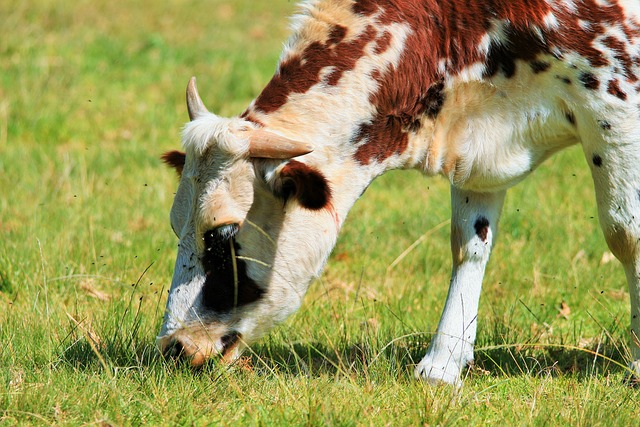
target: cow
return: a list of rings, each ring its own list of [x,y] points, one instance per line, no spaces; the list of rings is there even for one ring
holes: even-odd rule
[[[182,133],[183,150],[166,153],[163,159],[177,170],[181,178],[169,219],[180,244],[158,344],[164,354],[181,356],[197,367],[214,355],[226,361],[236,360],[244,349],[298,309],[311,281],[321,273],[351,207],[375,178],[392,169],[416,169],[429,176],[441,175],[450,181],[452,213],[451,228],[452,276],[442,315],[424,358],[415,366],[415,377],[434,383],[460,384],[462,370],[473,361],[479,299],[485,268],[495,239],[506,190],[525,178],[550,155],[573,144],[581,144],[593,178],[601,227],[610,249],[623,266],[628,282],[631,305],[631,372],[640,375],[640,61],[640,2],[629,0],[303,0],[273,77],[242,114],[232,118],[220,118],[206,109],[192,77],[187,89],[187,105],[190,118]]]

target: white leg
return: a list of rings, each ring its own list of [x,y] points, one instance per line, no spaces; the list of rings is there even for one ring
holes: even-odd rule
[[[451,245],[453,260],[453,271],[448,295],[438,327],[425,356],[415,368],[415,377],[434,383],[442,382],[453,384],[459,383],[461,370],[473,359],[473,348],[476,336],[478,307],[484,271],[490,255],[491,248],[497,234],[498,222],[504,199],[505,192],[487,193],[473,193],[452,188],[452,208]]]
[[[623,265],[628,283],[631,308],[631,336],[630,345],[632,359],[629,366],[635,373],[636,379],[640,377],[640,214],[640,135],[626,134],[619,133],[614,138],[603,135],[603,140],[582,144],[591,168],[596,192],[600,223],[610,250]],[[612,120],[606,130],[612,132],[617,129]],[[622,136],[626,136],[626,140],[618,140]]]

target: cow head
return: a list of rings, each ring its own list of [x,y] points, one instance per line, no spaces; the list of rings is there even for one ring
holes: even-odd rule
[[[238,357],[243,348],[286,318],[298,308],[312,278],[320,272],[335,242],[337,231],[329,181],[318,169],[294,158],[312,152],[312,146],[282,137],[241,118],[223,119],[207,111],[198,95],[193,78],[187,89],[187,104],[191,121],[185,127],[183,134],[184,152],[168,152],[163,159],[176,168],[181,178],[171,212],[171,225],[179,240],[177,259],[163,323],[158,342],[162,352],[188,358],[193,366],[200,366],[209,356],[218,355],[229,361]]]

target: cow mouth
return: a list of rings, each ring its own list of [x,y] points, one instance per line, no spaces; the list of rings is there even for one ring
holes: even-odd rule
[[[233,312],[238,308],[256,301],[262,296],[264,292],[257,283],[247,275],[246,262],[239,255],[242,248],[235,238],[239,230],[238,224],[227,224],[205,232],[203,237],[204,249],[201,260],[205,275],[205,281],[202,291],[202,304],[204,309],[217,313],[226,313]]]

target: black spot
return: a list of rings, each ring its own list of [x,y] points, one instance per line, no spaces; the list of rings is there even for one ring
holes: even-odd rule
[[[543,72],[549,69],[551,65],[549,62],[541,61],[534,61],[530,63],[530,66],[533,72],[536,74]]]
[[[481,217],[478,217],[474,225],[474,227],[476,234],[482,241],[486,241],[488,236],[489,228],[489,223],[488,219],[483,216],[479,216]]]
[[[576,122],[576,120],[574,114],[571,112],[567,112],[565,115],[565,116],[567,120],[570,124],[575,126]]]
[[[201,259],[205,274],[205,281],[202,291],[202,303],[205,309],[220,313],[228,312],[235,308],[257,301],[265,292],[246,274],[246,265],[244,260],[235,258],[235,269],[233,256],[239,254],[241,247],[233,238],[228,227],[234,227],[237,232],[237,226],[226,226],[206,232],[204,236],[205,250]]]
[[[585,72],[580,74],[579,78],[584,87],[591,90],[597,90],[599,86],[600,82],[599,81],[593,74],[588,72]]]
[[[425,115],[430,118],[435,119],[441,110],[445,100],[444,89],[444,81],[442,80],[429,87],[426,94],[420,102]]]
[[[485,77],[492,77],[499,72],[503,73],[505,77],[510,78],[514,76],[516,71],[516,60],[520,60],[533,62],[539,53],[548,53],[548,48],[536,34],[532,31],[518,29],[508,24],[505,29],[505,33],[507,40],[503,43],[494,43],[490,45],[484,74]]]
[[[609,130],[611,129],[611,125],[608,121],[602,120],[598,120],[598,123],[600,127],[604,130]]]
[[[555,78],[559,80],[564,83],[564,84],[569,85],[571,84],[571,80],[567,77],[565,76],[555,75]]]
[[[597,167],[601,167],[603,162],[603,160],[601,156],[597,154],[594,154],[592,158],[592,160],[593,164]]]

